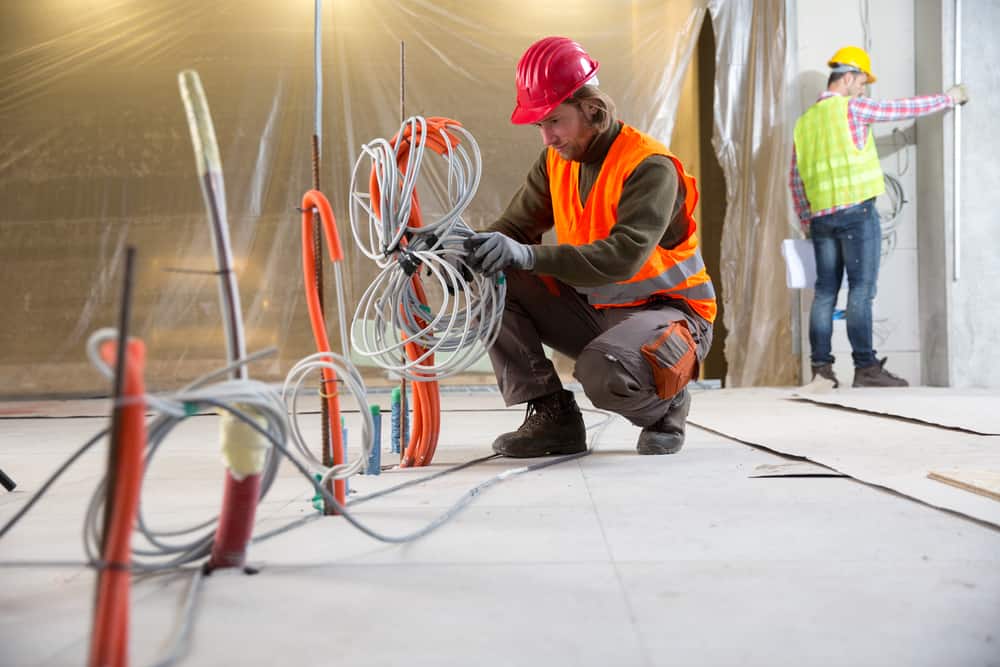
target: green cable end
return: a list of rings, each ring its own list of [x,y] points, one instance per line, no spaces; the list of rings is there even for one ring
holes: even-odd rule
[[[311,500],[313,507],[322,512],[324,508],[323,495],[317,492],[313,496]],[[316,473],[313,476],[318,485],[322,480],[322,475]]]

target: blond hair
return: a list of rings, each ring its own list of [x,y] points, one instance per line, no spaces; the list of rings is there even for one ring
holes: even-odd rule
[[[601,133],[607,130],[615,119],[616,108],[613,99],[594,85],[584,85],[575,91],[565,102],[579,109],[589,124]]]

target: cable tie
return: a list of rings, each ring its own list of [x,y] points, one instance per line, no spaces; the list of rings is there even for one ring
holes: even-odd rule
[[[133,569],[131,564],[114,561],[95,560],[92,564],[94,568],[99,570],[122,571],[130,571]]]
[[[329,394],[324,393],[322,389],[319,389],[318,392],[319,397],[324,398],[335,398],[339,397],[339,391],[335,390],[335,391]]]

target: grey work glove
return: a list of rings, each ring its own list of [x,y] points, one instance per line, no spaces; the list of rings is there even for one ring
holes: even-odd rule
[[[949,96],[954,100],[956,105],[964,105],[969,101],[969,97],[966,88],[965,84],[956,84],[948,89],[945,94]]]
[[[534,265],[534,253],[530,246],[522,244],[499,232],[483,232],[477,233],[465,240],[465,247],[469,251],[468,262],[473,269],[488,275],[493,275],[508,268],[531,269]]]

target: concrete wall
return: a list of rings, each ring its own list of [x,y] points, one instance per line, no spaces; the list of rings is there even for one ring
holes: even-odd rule
[[[869,44],[865,40],[860,3],[831,3],[820,0],[799,0],[794,6],[797,43],[799,113],[811,105],[826,85],[828,58],[842,45],[868,46],[878,81],[869,88],[868,95],[875,98],[895,98],[917,94],[913,0],[881,0],[869,3],[868,24]],[[879,356],[889,356],[888,368],[914,384],[920,383],[922,375],[918,278],[917,225],[920,209],[917,199],[917,150],[913,143],[915,134],[913,121],[898,123],[883,123],[873,126],[883,170],[901,181],[907,202],[899,215],[895,248],[883,258],[874,310],[874,345]],[[842,382],[851,383],[853,368],[844,320],[836,320],[834,328],[833,351],[837,359],[835,369]],[[812,302],[812,290],[802,290],[802,345],[804,371],[808,374],[808,312]],[[838,297],[838,309],[846,308],[847,288]],[[883,198],[879,203],[879,209],[888,209],[888,202]]]
[[[941,119],[921,119],[918,126],[921,156],[919,167],[920,245],[920,300],[925,382],[929,384],[965,387],[1000,387],[1000,294],[996,288],[1000,278],[1000,245],[997,241],[997,211],[1000,207],[1000,142],[993,127],[1000,110],[999,72],[1000,48],[991,33],[1000,22],[1000,1],[966,0],[961,5],[959,58],[961,63],[961,78],[970,90],[972,101],[957,113]],[[956,2],[931,0],[916,3],[916,34],[921,47],[917,53],[918,86],[929,89],[948,87],[955,79]],[[959,219],[956,227],[954,187],[956,156],[959,180]],[[955,153],[956,121],[960,126],[960,155]]]

